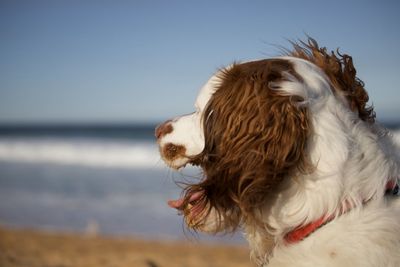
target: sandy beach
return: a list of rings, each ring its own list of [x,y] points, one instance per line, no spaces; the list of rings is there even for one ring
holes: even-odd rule
[[[0,266],[5,267],[81,267],[103,266],[116,267],[128,266],[133,267],[219,267],[227,266],[232,267],[247,267],[254,266],[249,259],[248,248],[241,246],[220,245],[212,244],[201,244],[195,241],[148,241],[132,238],[97,236],[88,236],[71,233],[48,232],[33,230],[19,230],[0,227]]]

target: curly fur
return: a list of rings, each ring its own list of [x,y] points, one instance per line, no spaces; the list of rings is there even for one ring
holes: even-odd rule
[[[358,112],[359,117],[363,120],[373,123],[375,119],[375,113],[372,106],[366,106],[369,99],[368,94],[364,88],[364,82],[356,76],[356,70],[354,67],[352,57],[346,54],[342,54],[337,51],[336,53],[332,51],[329,53],[325,47],[320,48],[317,42],[310,37],[307,43],[301,41],[298,43],[293,42],[294,51],[289,51],[288,55],[295,57],[304,59],[314,64],[323,70],[323,71],[328,77],[335,91],[343,95],[346,99],[352,110]]]
[[[223,81],[218,87],[204,113],[205,148],[200,157],[200,165],[203,169],[206,178],[198,184],[191,185],[186,189],[188,197],[199,191],[204,192],[205,207],[216,210],[224,223],[231,227],[224,227],[225,230],[234,230],[241,223],[236,219],[249,216],[253,218],[253,210],[261,207],[267,198],[290,172],[305,171],[310,167],[305,152],[306,142],[311,131],[307,114],[307,109],[299,104],[303,99],[286,95],[272,86],[287,77],[282,76],[282,71],[291,68],[287,61],[277,59],[272,61],[253,62],[233,66],[228,70],[222,71],[218,77]],[[200,219],[197,223],[201,225],[203,223]]]
[[[189,227],[202,231],[210,232],[233,231],[242,226],[249,243],[253,259],[260,266],[400,266],[400,200],[391,198],[385,195],[386,184],[399,182],[400,160],[399,149],[388,132],[376,122],[373,107],[368,105],[368,95],[361,80],[357,78],[352,59],[349,55],[332,52],[320,47],[312,38],[306,42],[293,43],[293,51],[288,51],[286,56],[232,65],[217,72],[202,89],[196,102],[196,112],[170,121],[160,126],[156,132],[162,157],[171,166],[178,168],[188,163],[199,165],[204,170],[204,179],[185,188],[183,198],[177,201],[169,202],[171,206],[184,211],[185,219]],[[292,231],[324,217],[332,218],[329,222],[298,243],[289,245],[285,241],[285,236]],[[171,151],[176,151],[181,147],[190,148],[178,154],[171,155]],[[170,146],[169,152],[164,152],[166,146]]]

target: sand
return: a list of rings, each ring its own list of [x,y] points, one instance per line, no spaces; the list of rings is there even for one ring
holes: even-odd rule
[[[134,238],[123,238],[99,236],[88,236],[71,233],[46,232],[34,230],[23,230],[9,229],[2,227],[0,231],[0,267],[7,267],[81,267],[103,266],[108,267],[198,267],[255,267],[250,261],[247,247],[238,246],[207,244],[200,244],[195,241],[151,241]]]

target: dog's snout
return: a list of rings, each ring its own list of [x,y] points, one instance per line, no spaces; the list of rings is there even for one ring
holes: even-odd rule
[[[171,120],[169,120],[157,126],[155,130],[155,136],[158,140],[159,139],[164,136],[172,132],[173,130],[173,128],[171,124]]]

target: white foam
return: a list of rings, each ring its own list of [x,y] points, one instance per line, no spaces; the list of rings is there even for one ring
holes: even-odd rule
[[[35,163],[50,163],[66,165],[77,165],[95,167],[122,168],[157,168],[165,166],[160,159],[156,144],[149,142],[109,141],[111,140],[59,139],[9,138],[9,139],[3,138],[0,141],[0,160],[5,161]]]
[[[148,141],[124,141],[106,140],[86,139],[38,138],[0,138],[0,161],[24,163],[48,163],[66,165],[74,165],[94,167],[111,168],[165,168],[165,165],[160,158],[157,146],[155,143]],[[392,131],[394,139],[400,146],[400,129]]]

